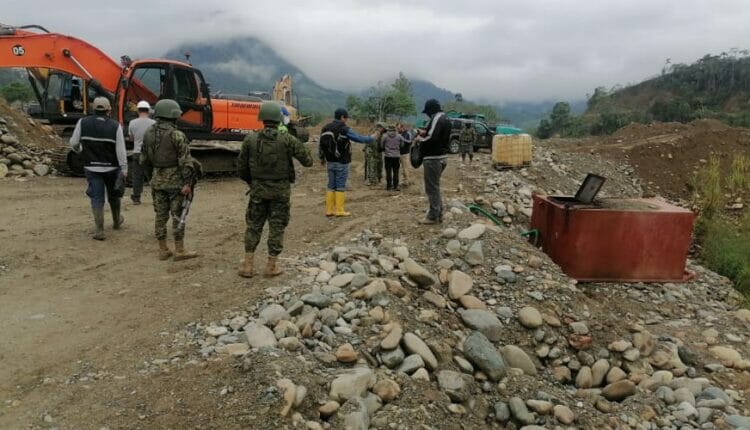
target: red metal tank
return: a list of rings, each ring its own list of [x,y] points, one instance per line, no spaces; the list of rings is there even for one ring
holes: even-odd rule
[[[663,282],[685,282],[688,278],[685,268],[688,250],[691,243],[694,215],[691,211],[673,205],[661,199],[601,199],[592,204],[583,204],[570,197],[534,195],[531,228],[539,231],[539,245],[567,275],[580,281]]]

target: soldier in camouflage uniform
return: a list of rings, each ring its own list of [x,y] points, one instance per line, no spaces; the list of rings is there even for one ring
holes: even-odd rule
[[[468,155],[470,162],[473,161],[473,151],[476,138],[476,133],[470,122],[466,122],[460,132],[459,137],[459,150],[461,157],[463,163],[467,155]]]
[[[264,225],[268,221],[269,229],[267,242],[269,254],[264,276],[279,276],[282,272],[278,264],[278,255],[282,252],[284,231],[290,220],[290,208],[291,186],[295,179],[293,159],[297,159],[304,167],[312,167],[313,160],[310,150],[288,133],[279,133],[278,126],[282,119],[280,106],[273,102],[263,102],[259,112],[259,119],[264,123],[264,129],[258,132],[251,132],[243,141],[238,161],[238,174],[250,187],[250,197],[246,213],[245,258],[238,272],[240,276],[249,278],[254,276],[254,253],[260,241]]]
[[[140,161],[147,179],[150,178],[155,216],[155,232],[159,245],[159,260],[166,260],[174,254],[167,246],[167,222],[172,216],[175,246],[174,257],[176,261],[197,257],[196,253],[186,251],[184,247],[184,228],[179,228],[179,219],[181,215],[183,199],[191,196],[196,174],[196,165],[190,154],[187,136],[176,128],[176,121],[181,115],[181,110],[176,100],[164,99],[156,103],[155,110],[156,123],[146,131]]]
[[[376,129],[373,142],[366,144],[364,149],[365,153],[366,170],[365,175],[367,185],[374,186],[380,183],[383,175],[383,156],[380,150],[379,145],[380,140],[386,129],[385,125],[381,123],[376,123]]]

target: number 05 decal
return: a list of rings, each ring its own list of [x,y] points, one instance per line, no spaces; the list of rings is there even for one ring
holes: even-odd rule
[[[23,56],[25,53],[25,49],[23,46],[19,45],[16,45],[12,47],[12,52],[14,56]]]

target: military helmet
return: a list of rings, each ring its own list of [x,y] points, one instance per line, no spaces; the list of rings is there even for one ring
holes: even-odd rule
[[[159,118],[172,119],[178,119],[182,115],[182,111],[179,105],[175,100],[169,99],[162,99],[157,102],[154,107],[154,116]]]
[[[258,118],[261,121],[281,122],[282,120],[281,106],[277,103],[268,101],[262,103],[259,111]]]

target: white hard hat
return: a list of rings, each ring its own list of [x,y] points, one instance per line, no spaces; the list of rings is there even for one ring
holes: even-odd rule
[[[150,105],[147,101],[143,100],[137,103],[137,108],[138,110],[145,109],[149,109],[149,111],[151,107]]]

